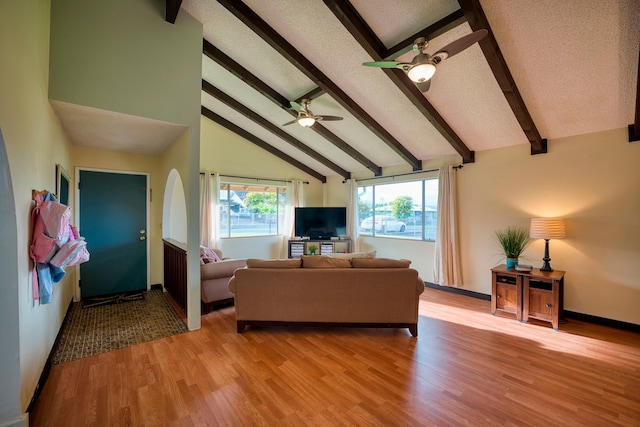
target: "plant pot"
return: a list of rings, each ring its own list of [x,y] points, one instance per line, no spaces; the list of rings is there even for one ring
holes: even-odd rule
[[[512,269],[518,266],[518,258],[507,258],[506,261],[506,265],[508,269]]]

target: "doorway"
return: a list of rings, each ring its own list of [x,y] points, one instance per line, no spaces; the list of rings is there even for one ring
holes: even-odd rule
[[[78,201],[80,233],[85,237],[91,260],[80,265],[80,295],[81,299],[147,290],[149,278],[148,245],[148,174],[90,170],[79,169]]]

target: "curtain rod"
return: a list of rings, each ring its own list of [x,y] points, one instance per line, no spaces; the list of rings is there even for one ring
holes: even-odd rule
[[[245,179],[254,180],[257,182],[264,181],[279,182],[283,182],[287,183],[294,182],[291,180],[276,179],[260,178],[254,177],[238,176],[230,175],[218,174],[220,177],[233,178]],[[309,181],[302,181],[302,183],[307,184],[309,184]],[[205,173],[200,171],[200,175],[204,175]],[[215,173],[210,174],[215,176]]]
[[[398,174],[385,176],[380,176],[368,178],[358,179],[356,179],[356,182],[359,182],[371,180],[375,180],[388,178],[392,178],[412,175],[424,173],[433,172],[439,171],[439,167],[438,169],[423,170],[417,171]],[[462,164],[457,166],[453,166],[454,169],[462,169],[463,165]],[[347,181],[343,181],[343,183],[345,182]]]

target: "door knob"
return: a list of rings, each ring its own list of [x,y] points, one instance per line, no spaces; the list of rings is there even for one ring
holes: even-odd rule
[[[142,228],[139,232],[141,233],[139,234],[145,234],[146,231],[143,229]]]
[[[146,237],[145,236],[141,236],[140,235],[139,240],[144,241],[142,240],[146,240]]]

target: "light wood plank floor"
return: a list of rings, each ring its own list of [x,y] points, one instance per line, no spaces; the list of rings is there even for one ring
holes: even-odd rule
[[[30,417],[31,426],[333,426],[340,425],[363,426],[640,426],[640,335],[571,320],[555,332],[545,323],[521,323],[506,315],[490,316],[490,302],[426,288],[420,307],[419,338],[412,338],[406,329],[249,328],[242,334],[236,334],[233,307],[203,316],[203,328],[195,331],[55,366]]]

